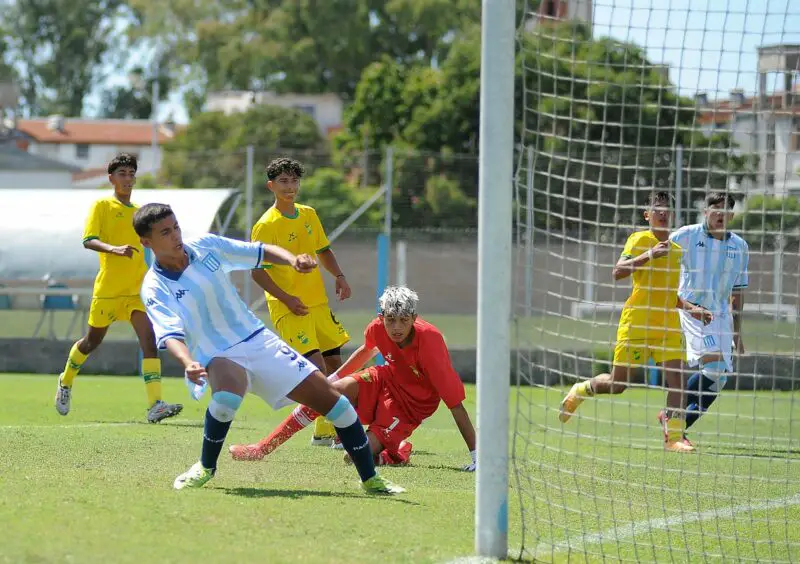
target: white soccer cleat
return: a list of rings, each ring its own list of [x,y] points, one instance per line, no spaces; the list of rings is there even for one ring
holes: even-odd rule
[[[59,374],[57,391],[55,397],[55,408],[60,415],[65,416],[69,413],[71,404],[71,387],[61,386],[61,378],[64,374]]]

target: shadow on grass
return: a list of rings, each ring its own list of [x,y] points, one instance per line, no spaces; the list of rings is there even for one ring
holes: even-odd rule
[[[782,448],[778,447],[772,448],[767,448],[749,449],[741,447],[725,447],[721,448],[715,448],[705,449],[702,451],[706,454],[746,458],[785,459],[794,460],[800,458],[800,448]]]
[[[396,496],[373,496],[365,494],[346,492],[294,489],[264,489],[248,487],[235,487],[233,488],[213,488],[221,491],[227,495],[232,495],[250,498],[268,498],[277,497],[293,499],[301,499],[307,497],[323,497],[342,498],[365,499],[377,498],[399,503],[417,506],[421,504],[408,500],[402,499]]]

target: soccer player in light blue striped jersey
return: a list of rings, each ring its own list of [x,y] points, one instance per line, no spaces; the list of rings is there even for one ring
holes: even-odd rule
[[[208,382],[213,393],[205,415],[201,459],[173,482],[174,489],[199,488],[213,477],[225,438],[245,393],[252,392],[276,409],[293,402],[311,406],[333,423],[344,447],[352,457],[366,492],[388,494],[405,491],[376,473],[367,437],[353,407],[347,398],[336,391],[320,371],[265,327],[240,298],[227,273],[232,271],[257,269],[264,262],[291,266],[299,272],[308,272],[317,266],[314,259],[306,255],[297,256],[277,246],[243,242],[208,234],[184,243],[177,220],[169,205],[148,203],[135,213],[133,223],[143,245],[152,250],[155,259],[142,284],[141,296],[154,329],[158,348],[169,350],[184,366],[186,378],[195,383]]]
[[[703,223],[685,226],[672,233],[671,239],[683,248],[683,254],[678,295],[683,300],[710,310],[713,316],[712,322],[706,325],[681,311],[681,324],[684,335],[689,366],[697,370],[688,380],[686,387],[686,428],[690,427],[709,408],[725,385],[729,374],[733,371],[732,355],[735,348],[738,353],[745,353],[741,334],[742,312],[744,304],[744,291],[748,285],[749,248],[744,238],[727,230],[727,226],[733,217],[734,198],[729,194],[714,191],[706,199]],[[661,411],[658,419],[664,427],[671,414]],[[685,436],[685,443],[691,444]]]

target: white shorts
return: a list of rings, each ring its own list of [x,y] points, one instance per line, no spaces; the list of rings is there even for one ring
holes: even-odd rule
[[[715,315],[712,321],[707,326],[684,311],[679,311],[681,324],[685,339],[687,361],[690,367],[696,367],[704,355],[711,354],[721,354],[729,372],[733,371],[732,355],[733,345],[733,321],[730,315]]]
[[[286,396],[312,373],[318,369],[313,363],[298,353],[270,331],[264,329],[253,337],[234,346],[219,354],[216,358],[226,358],[245,368],[248,378],[248,391],[258,396],[274,409],[278,409],[292,403]]]

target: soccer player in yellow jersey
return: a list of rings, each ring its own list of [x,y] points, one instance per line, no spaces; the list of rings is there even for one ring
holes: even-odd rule
[[[89,314],[87,333],[72,346],[64,370],[59,376],[55,405],[58,414],[67,415],[70,411],[73,382],[85,360],[102,342],[110,325],[117,321],[129,321],[133,327],[143,353],[142,370],[148,401],[147,419],[151,424],[176,415],[182,410],[182,405],[163,402],[161,395],[161,365],[157,353],[154,332],[139,295],[142,282],[148,267],[144,258],[142,245],[133,228],[133,216],[138,207],[130,201],[138,164],[134,156],[123,153],[116,156],[108,165],[109,178],[114,190],[114,195],[96,200],[89,213],[84,230],[83,246],[99,254],[100,268],[95,280]]]
[[[332,373],[342,365],[341,347],[349,341],[349,335],[330,309],[320,269],[301,275],[289,267],[269,264],[264,269],[252,270],[252,279],[265,290],[272,323],[280,337],[312,362],[326,375]],[[265,212],[252,229],[251,240],[282,247],[297,255],[305,254],[318,256],[319,262],[335,279],[335,289],[338,300],[350,298],[351,290],[338,263],[316,212],[312,207],[296,204],[300,181],[304,171],[300,162],[287,158],[278,158],[270,163],[266,168],[267,188],[275,195],[275,203]],[[322,446],[332,445],[336,434],[332,424],[321,417],[315,421],[312,444]]]
[[[586,397],[604,394],[618,394],[625,391],[632,367],[645,367],[650,358],[662,365],[668,389],[667,407],[672,417],[665,432],[665,448],[670,451],[689,452],[695,449],[683,441],[685,422],[682,369],[684,354],[678,308],[685,309],[694,317],[707,323],[712,318],[707,310],[679,299],[678,290],[682,253],[681,247],[668,239],[672,215],[672,198],[667,192],[655,192],[650,195],[644,216],[650,229],[633,233],[627,240],[620,258],[613,270],[614,279],[618,280],[633,276],[632,291],[623,308],[619,323],[611,373],[599,375],[574,385],[561,403],[559,419],[566,423]]]

